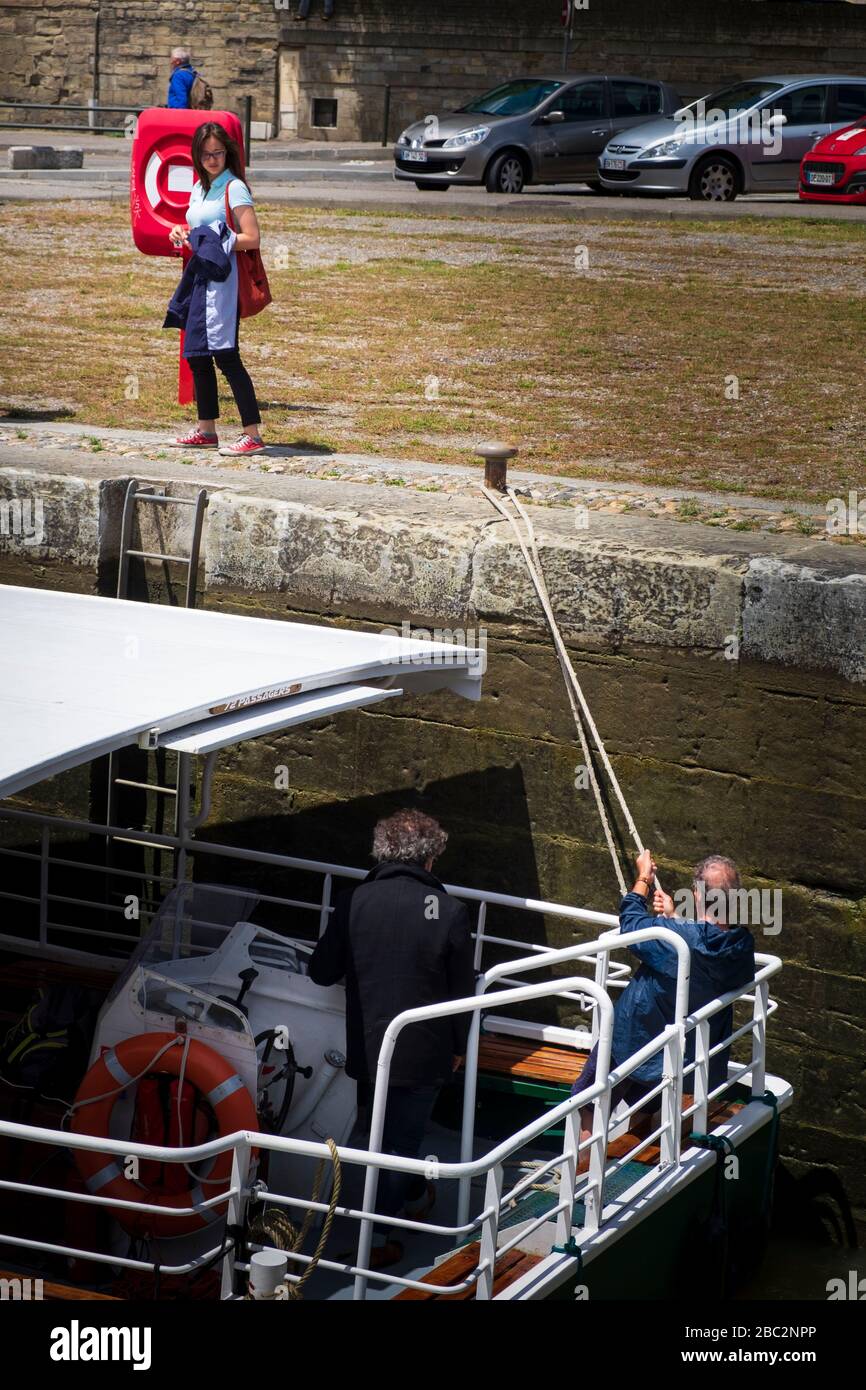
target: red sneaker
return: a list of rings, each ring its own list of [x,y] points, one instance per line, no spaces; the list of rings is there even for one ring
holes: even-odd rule
[[[242,434],[234,444],[224,446],[218,450],[221,456],[233,456],[258,453],[263,451],[265,447],[264,443],[259,439],[255,439],[246,434]]]
[[[219,442],[217,434],[205,434],[197,426],[184,435],[175,439],[174,445],[179,447],[200,448],[216,448]]]

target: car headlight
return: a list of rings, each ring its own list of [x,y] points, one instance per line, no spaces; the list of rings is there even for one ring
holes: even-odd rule
[[[866,144],[860,148],[853,152],[855,156],[862,156],[866,155]]]
[[[490,133],[490,127],[480,126],[459,133],[446,139],[443,146],[444,149],[459,149],[477,145],[484,141]]]
[[[396,142],[398,146],[404,146],[409,145],[411,141],[407,130],[404,130],[399,136]]]
[[[680,139],[674,138],[649,147],[639,153],[639,159],[650,159],[664,157],[668,157],[676,154],[681,150],[682,142]]]

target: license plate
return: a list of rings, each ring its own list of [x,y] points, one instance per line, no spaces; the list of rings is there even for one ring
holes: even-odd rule
[[[611,170],[624,170],[626,166],[626,161],[622,158],[613,158],[607,157],[604,161],[604,168]]]
[[[818,172],[810,171],[808,176],[810,184],[819,185],[833,185],[835,178],[832,172]]]
[[[403,155],[403,159],[407,162],[412,162],[423,163],[427,161],[427,155],[426,151],[420,151],[406,150]]]

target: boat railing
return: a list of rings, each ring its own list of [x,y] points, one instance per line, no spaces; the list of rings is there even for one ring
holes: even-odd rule
[[[657,1052],[663,1052],[663,1077],[653,1093],[662,1096],[660,1127],[628,1153],[629,1160],[658,1138],[659,1160],[646,1168],[649,1177],[679,1162],[685,1043],[689,1029],[705,1033],[692,1069],[702,1078],[703,1098],[686,1112],[697,1118],[714,1093],[709,1091],[709,1022],[713,1014],[742,998],[753,1002],[752,1019],[716,1046],[722,1047],[752,1032],[752,1060],[741,1072],[752,1071],[752,1093],[763,1087],[766,1022],[770,1012],[767,981],[782,964],[776,957],[761,957],[754,982],[688,1015],[688,950],[682,939],[666,928],[654,927],[629,935],[635,943],[649,939],[665,940],[678,954],[676,1020],[614,1070],[609,1067],[613,1017],[611,998],[595,981],[570,973],[556,980],[486,989],[496,979],[491,969],[480,992],[469,998],[407,1011],[395,1018],[387,1031],[379,1057],[368,1149],[338,1147],[340,1162],[366,1171],[362,1207],[336,1206],[335,1215],[358,1223],[358,1255],[353,1265],[322,1258],[318,1267],[354,1280],[354,1297],[364,1299],[371,1280],[393,1288],[431,1292],[430,1283],[371,1268],[369,1261],[374,1226],[423,1232],[455,1242],[479,1241],[476,1266],[459,1283],[435,1288],[439,1295],[474,1293],[479,1300],[492,1298],[498,1260],[542,1226],[554,1222],[556,1247],[573,1251],[575,1202],[585,1204],[580,1240],[591,1238],[604,1224],[604,1185],[623,1160],[608,1164],[611,1090]],[[381,1170],[428,1177],[430,1161],[380,1152],[391,1063],[402,1028],[422,1020],[469,1013],[477,1020],[485,1009],[530,1003],[577,987],[592,998],[597,1022],[598,1054],[595,1082],[580,1094],[570,1096],[479,1156],[462,1157],[457,1162],[436,1161],[437,1178],[467,1184],[483,1175],[486,1190],[480,1212],[450,1225],[377,1214],[375,1204]],[[237,1274],[248,1272],[249,1264],[239,1258],[232,1233],[241,1230],[249,1203],[259,1202],[325,1214],[327,1203],[271,1192],[250,1177],[254,1152],[264,1150],[329,1161],[332,1153],[326,1144],[245,1130],[195,1146],[175,1148],[0,1121],[0,1135],[33,1143],[174,1163],[195,1164],[231,1149],[232,1169],[228,1190],[193,1207],[178,1209],[0,1178],[0,1190],[176,1218],[212,1207],[226,1212],[223,1241],[193,1260],[172,1266],[159,1263],[160,1274],[189,1274],[210,1263],[221,1262],[223,1297],[235,1297]],[[561,1172],[556,1203],[500,1243],[501,1222],[519,1196],[556,1168]],[[0,1244],[133,1269],[158,1271],[151,1261],[0,1233]],[[506,1161],[563,1123],[564,1147],[506,1190]],[[580,945],[557,953],[556,965],[577,965],[595,952]],[[549,963],[531,957],[499,967],[525,973]],[[580,1110],[593,1107],[590,1137],[580,1139]],[[286,1260],[303,1271],[311,1256],[289,1250]],[[608,937],[593,944],[596,953],[628,944]],[[581,1174],[581,1156],[589,1149],[589,1169]]]
[[[334,881],[340,879],[359,881],[366,877],[366,869],[206,841],[196,841],[192,832],[180,835],[160,834],[19,809],[8,804],[0,804],[0,818],[33,827],[40,835],[39,850],[27,850],[0,844],[0,855],[32,863],[38,867],[39,891],[27,895],[0,885],[0,901],[17,902],[37,910],[37,937],[7,931],[0,933],[0,946],[116,970],[122,963],[116,956],[97,954],[63,942],[104,940],[116,952],[122,945],[130,954],[140,938],[128,932],[112,932],[92,924],[84,926],[54,920],[58,907],[86,908],[123,919],[129,910],[122,901],[117,904],[60,891],[51,885],[54,869],[100,874],[119,888],[135,880],[148,880],[166,892],[183,880],[176,877],[52,854],[51,837],[54,832],[87,834],[139,845],[144,849],[183,850],[185,867],[197,852],[211,860],[239,860],[265,868],[296,871],[321,878],[320,896],[311,899],[259,893],[260,901],[289,913],[307,913],[316,920],[314,935],[321,935],[333,910]],[[475,970],[482,970],[485,950],[491,947],[547,956],[553,949],[545,943],[492,934],[487,929],[488,909],[494,907],[554,919],[580,927],[615,929],[619,921],[615,915],[553,902],[446,883],[447,891],[474,909]],[[618,961],[610,978],[611,987],[622,988],[631,976],[630,968]],[[154,899],[152,908],[140,903],[141,917],[152,921],[160,902]],[[306,938],[292,934],[285,937],[303,947]],[[576,1000],[581,1007],[588,1003],[586,995]],[[607,974],[597,982],[607,988]]]
[[[322,1260],[321,1266],[355,1278],[357,1296],[363,1297],[369,1280],[428,1292],[431,1286],[367,1267],[373,1227],[409,1228],[459,1241],[480,1238],[479,1264],[461,1283],[439,1293],[475,1291],[478,1298],[491,1297],[496,1261],[528,1232],[498,1245],[500,1217],[539,1176],[560,1169],[560,1197],[553,1212],[546,1211],[529,1229],[554,1219],[562,1245],[571,1240],[574,1203],[585,1201],[583,1238],[601,1224],[605,1182],[627,1159],[607,1163],[611,1089],[657,1052],[663,1052],[663,1078],[650,1096],[660,1095],[661,1122],[627,1157],[631,1160],[658,1140],[660,1170],[680,1160],[680,1119],[692,1117],[695,1130],[706,1130],[709,1105],[732,1081],[709,1090],[710,1060],[733,1042],[752,1034],[751,1060],[732,1069],[736,1078],[750,1074],[752,1095],[764,1091],[766,1023],[776,1005],[769,997],[768,979],[782,964],[776,957],[758,956],[755,981],[688,1014],[688,950],[681,937],[658,925],[624,936],[608,930],[600,939],[561,949],[488,932],[487,907],[498,906],[587,926],[618,927],[618,917],[586,909],[448,884],[449,893],[477,907],[474,960],[480,970],[486,947],[494,946],[528,953],[490,966],[481,976],[475,998],[433,1007],[443,1013],[471,1012],[472,1020],[466,1064],[466,1098],[460,1162],[437,1164],[439,1177],[456,1179],[460,1186],[457,1224],[450,1226],[372,1215],[379,1170],[425,1175],[428,1163],[377,1152],[372,1130],[369,1150],[339,1149],[341,1161],[367,1168],[368,1193],[360,1210],[340,1206],[337,1215],[359,1222],[359,1258],[353,1266]],[[472,1157],[472,1127],[482,1013],[545,998],[561,998],[591,1011],[592,1032],[554,1028],[582,1051],[590,1038],[599,1043],[599,1062],[594,1085],[560,1103],[480,1158]],[[258,895],[265,902],[316,916],[320,935],[330,916],[334,881],[364,879],[365,869],[195,840],[190,833],[163,835],[0,806],[0,816],[39,828],[38,852],[0,845],[0,853],[38,862],[38,897],[0,888],[0,898],[38,906],[38,940],[12,933],[0,934],[0,946],[118,968],[124,961],[60,945],[56,936],[107,937],[131,951],[139,938],[51,920],[55,904],[123,912],[123,907],[52,891],[51,872],[56,868],[103,873],[127,881],[155,875],[51,854],[51,833],[74,831],[195,854],[320,875],[322,882],[318,899]],[[204,1205],[229,1206],[227,1229],[238,1226],[245,1203],[256,1200],[324,1214],[327,1204],[271,1193],[248,1181],[252,1148],[329,1159],[325,1144],[248,1132],[184,1150],[103,1139],[0,1121],[0,1132],[11,1138],[173,1162],[195,1162],[233,1148],[231,1189]],[[611,960],[612,952],[649,938],[667,940],[679,957],[675,1020],[662,1033],[612,1071],[603,1041],[611,1008],[609,991],[626,985],[631,972],[625,963]],[[565,1148],[505,1191],[505,1160],[562,1122]],[[132,1268],[156,1269],[152,1263],[0,1235],[1,1242]],[[710,1018],[739,999],[753,1004],[750,1020],[710,1048]],[[238,1264],[231,1237],[198,1259],[162,1272],[188,1273],[210,1260],[223,1259],[223,1291],[228,1297]],[[118,1199],[2,1181],[1,1188],[116,1208],[123,1205]],[[569,970],[582,963],[594,968],[594,977],[572,974],[526,986],[518,977],[536,969]],[[482,1210],[470,1219],[468,1207],[471,1180],[483,1174],[487,1185]],[[581,1141],[579,1110],[592,1105],[592,1137]],[[387,1084],[379,1075],[374,1106],[376,1125],[382,1118]],[[509,1018],[508,1026],[543,1036],[547,1027]],[[692,1103],[681,1115],[684,1078],[693,1074]],[[431,1014],[416,1010],[393,1021],[392,1030]],[[687,1034],[695,1032],[695,1061],[684,1065]],[[134,1210],[177,1215],[177,1209],[135,1203]],[[581,1156],[590,1149],[588,1174],[578,1183]],[[646,1096],[618,1115],[620,1121],[646,1105]],[[157,885],[175,886],[175,876],[156,875]],[[286,937],[303,950],[310,949],[309,939]],[[293,1251],[289,1258],[301,1266],[310,1258]]]
[[[366,1170],[365,1196],[361,1210],[338,1206],[335,1214],[360,1223],[358,1260],[352,1266],[322,1259],[320,1267],[355,1278],[355,1296],[363,1299],[370,1279],[398,1288],[430,1290],[423,1282],[371,1269],[368,1263],[373,1224],[448,1236],[452,1241],[476,1237],[481,1241],[477,1267],[459,1283],[439,1290],[446,1295],[475,1289],[477,1298],[491,1298],[496,1260],[506,1251],[496,1243],[501,1214],[529,1183],[525,1179],[504,1192],[504,1162],[560,1120],[568,1121],[566,1151],[551,1158],[543,1171],[562,1165],[561,1196],[554,1210],[533,1221],[531,1229],[555,1218],[563,1239],[570,1238],[572,1206],[582,1193],[576,1187],[579,1153],[589,1142],[580,1143],[575,1097],[544,1113],[480,1157],[464,1162],[437,1162],[438,1177],[470,1180],[484,1174],[487,1186],[484,1209],[471,1221],[450,1226],[377,1215],[375,1207],[379,1171],[384,1170],[420,1175],[428,1171],[429,1160],[414,1160],[380,1152],[371,1146],[375,1134],[380,1144],[393,1044],[403,1027],[422,1018],[479,1011],[492,1005],[509,1006],[550,996],[559,983],[543,982],[406,1012],[394,1020],[383,1043],[374,1102],[370,1149],[338,1148],[342,1165],[359,1165]],[[266,1191],[262,1184],[249,1182],[253,1149],[330,1159],[330,1148],[320,1143],[246,1131],[195,1146],[179,1148],[138,1143],[0,1121],[0,1135],[29,1142],[172,1163],[196,1163],[232,1149],[232,1172],[229,1190],[194,1207],[180,1209],[2,1179],[0,1188],[18,1193],[178,1218],[206,1207],[227,1207],[226,1230],[239,1229],[248,1200],[323,1212],[326,1204]],[[592,994],[600,1012],[600,1065],[596,1083],[581,1098],[580,1103],[600,1106],[601,1115],[593,1136],[595,1156],[583,1190],[599,1187],[599,1197],[591,1209],[600,1214],[609,1090],[606,1075],[613,1015],[611,1000],[592,982],[575,975],[562,982],[565,986],[579,982]],[[0,1233],[0,1243],[124,1268],[157,1270],[153,1262]],[[236,1272],[249,1269],[236,1259],[232,1240],[180,1265],[159,1264],[161,1275],[189,1273],[222,1257],[224,1296],[232,1296]],[[310,1258],[298,1252],[287,1252],[289,1260],[304,1266]],[[665,1045],[666,1036],[653,1040],[653,1047]]]

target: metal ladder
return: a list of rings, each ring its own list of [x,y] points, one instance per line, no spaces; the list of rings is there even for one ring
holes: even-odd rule
[[[207,489],[200,489],[194,498],[170,497],[164,489],[139,484],[137,479],[131,478],[126,489],[122,513],[116,598],[128,599],[130,559],[162,561],[164,565],[177,564],[188,567],[183,607],[192,608],[196,607],[197,585],[204,517],[209,500]],[[137,503],[147,503],[157,507],[184,506],[194,508],[191,545],[189,556],[135,549],[131,546]],[[172,798],[174,806],[173,833],[178,832],[178,807],[180,791],[181,759],[177,764],[174,786],[149,781],[141,782],[115,776],[115,756],[112,752],[108,757],[108,779],[106,803],[106,825],[114,824],[118,787],[125,787]],[[109,857],[113,842],[137,843],[112,835],[108,840]]]
[[[197,580],[204,515],[209,500],[206,489],[200,489],[195,498],[168,497],[164,489],[157,490],[147,485],[140,489],[136,479],[130,479],[125,494],[121,526],[119,567],[116,597],[122,599],[128,598],[129,560],[135,558],[177,563],[188,566],[188,571],[184,607],[195,608]],[[140,500],[159,506],[194,506],[192,545],[189,556],[179,556],[157,552],[149,552],[132,549],[130,543],[136,505]]]

